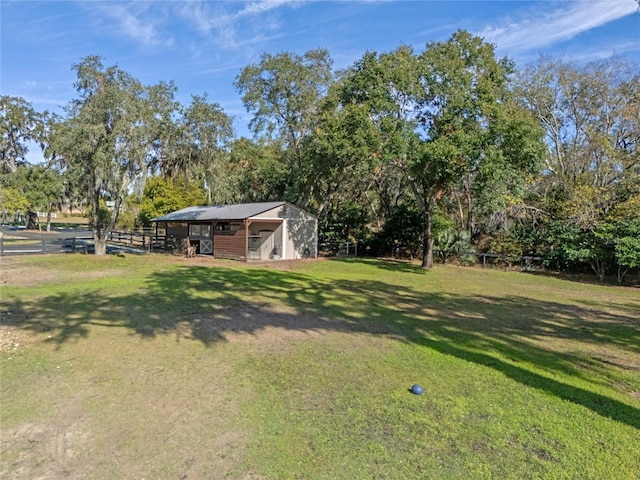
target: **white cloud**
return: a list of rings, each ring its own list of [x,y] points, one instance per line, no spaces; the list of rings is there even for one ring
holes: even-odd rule
[[[191,0],[181,5],[178,12],[193,28],[214,41],[222,48],[231,49],[264,42],[266,38],[266,32],[272,32],[280,27],[280,23],[267,16],[270,12],[285,7],[297,7],[309,2],[311,0],[266,0],[254,2],[208,2],[204,0]],[[242,30],[242,34],[237,33]]]
[[[262,1],[254,2],[250,2],[246,7],[237,14],[237,17],[249,16],[258,15],[271,10],[279,8],[282,6],[296,6],[306,2],[299,0],[264,0]]]
[[[581,33],[634,13],[638,12],[638,4],[633,0],[620,0],[598,1],[578,0],[564,4],[559,8],[548,11],[540,11],[544,6],[557,4],[549,2],[540,2],[527,12],[527,17],[517,20],[507,20],[503,25],[486,28],[480,35],[486,40],[496,45],[499,50],[515,53],[525,52],[538,49],[572,39]]]
[[[159,32],[158,19],[162,17],[157,10],[152,12],[147,9],[151,4],[142,3],[116,2],[102,3],[104,2],[96,2],[94,3],[89,3],[101,17],[105,17],[111,20],[115,21],[115,30],[118,34],[130,38],[144,47],[168,46],[174,42],[172,36],[164,36]]]

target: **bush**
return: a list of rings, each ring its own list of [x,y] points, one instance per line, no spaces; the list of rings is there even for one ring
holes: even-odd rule
[[[436,235],[434,239],[434,257],[443,264],[453,259],[457,259],[461,265],[470,265],[475,264],[477,260],[475,247],[471,244],[471,236],[468,231],[447,230]]]
[[[517,239],[508,232],[502,231],[494,234],[489,246],[489,252],[493,254],[504,255],[504,257],[496,259],[495,263],[498,265],[507,266],[511,267],[522,256],[523,252],[522,247]]]

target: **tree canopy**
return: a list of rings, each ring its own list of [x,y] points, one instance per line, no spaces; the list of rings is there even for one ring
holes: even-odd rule
[[[89,56],[74,64],[77,97],[68,103],[63,118],[36,112],[25,99],[1,96],[2,168],[0,179],[4,216],[35,209],[50,211],[56,204],[87,205],[98,253],[104,253],[107,236],[126,204],[128,219],[143,225],[157,215],[194,203],[215,204],[279,200],[290,201],[318,216],[321,242],[357,241],[370,253],[408,252],[421,255],[423,268],[431,268],[434,261],[468,258],[477,250],[541,256],[550,268],[594,271],[601,278],[614,272],[619,282],[639,264],[640,160],[636,151],[640,135],[640,73],[636,64],[618,56],[581,64],[545,57],[519,71],[510,59],[496,57],[495,46],[465,31],[457,31],[446,41],[427,43],[421,52],[404,44],[389,52],[368,52],[344,70],[335,72],[329,52],[319,48],[300,55],[289,52],[265,54],[239,72],[234,84],[249,115],[253,138],[235,138],[234,119],[205,94],[194,94],[185,106],[176,100],[176,87],[169,81],[147,86],[116,66],[104,67],[101,57]],[[34,142],[42,147],[49,164],[37,167],[26,164],[27,150]]]
[[[155,120],[164,116],[163,108],[171,104],[174,86],[162,83],[150,87],[144,86],[136,79],[116,66],[104,67],[99,56],[89,56],[72,66],[77,75],[76,88],[79,97],[66,106],[67,118],[57,125],[52,137],[52,148],[68,170],[77,172],[77,177],[81,183],[80,187],[89,201],[91,216],[90,221],[93,232],[97,255],[105,254],[106,250],[106,240],[114,225],[132,185],[145,176],[157,147],[154,142],[160,137]],[[101,214],[102,202],[111,201],[112,210],[106,219]]]

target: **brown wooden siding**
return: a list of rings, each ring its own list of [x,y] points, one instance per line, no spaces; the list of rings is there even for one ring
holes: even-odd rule
[[[218,231],[214,232],[214,241],[213,239],[214,249],[213,256],[219,258],[244,259],[246,254],[245,250],[246,244],[246,230],[242,229],[234,232],[220,232]]]

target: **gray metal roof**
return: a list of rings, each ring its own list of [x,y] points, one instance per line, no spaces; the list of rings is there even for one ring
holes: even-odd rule
[[[151,220],[153,222],[178,221],[200,221],[223,220],[244,220],[265,212],[285,204],[285,201],[273,202],[249,203],[227,205],[188,207]]]

